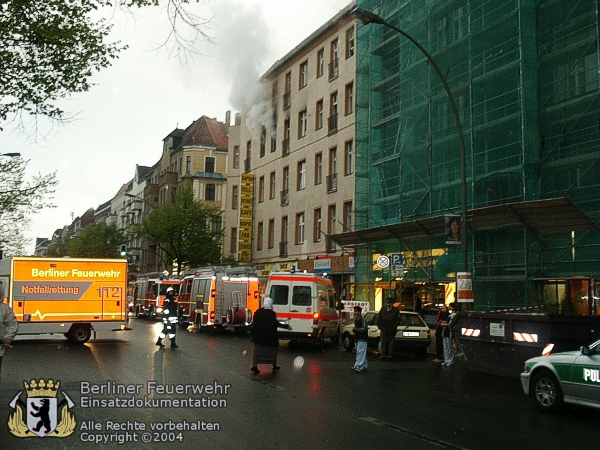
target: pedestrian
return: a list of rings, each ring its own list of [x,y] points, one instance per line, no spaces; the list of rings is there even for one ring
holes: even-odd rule
[[[436,353],[436,357],[432,362],[444,363],[443,342],[443,338],[442,333],[443,329],[441,320],[442,308],[446,305],[440,305],[438,311],[436,319],[435,340]]]
[[[171,344],[171,348],[177,348],[179,347],[176,342],[176,329],[178,318],[177,304],[174,297],[174,290],[172,286],[167,289],[163,307],[162,319],[164,326],[157,340],[156,345],[162,348],[165,346],[161,340],[168,336]]]
[[[293,329],[289,325],[278,322],[276,315],[272,308],[273,300],[269,297],[265,297],[262,308],[258,309],[254,315],[251,328],[251,332],[253,345],[253,361],[251,371],[255,374],[261,373],[257,364],[271,364],[274,372],[280,370],[280,366],[277,363],[279,340],[277,334],[277,328]]]
[[[394,353],[394,341],[400,321],[400,314],[398,309],[394,305],[394,300],[392,297],[388,297],[386,301],[386,306],[381,308],[377,317],[376,324],[380,331],[380,342],[381,350],[379,360],[392,360]]]
[[[10,346],[11,342],[14,338],[18,330],[18,322],[12,309],[7,304],[2,301],[0,304],[0,338],[2,341],[2,345],[0,345],[0,375],[1,373],[2,361],[5,353],[6,347]]]
[[[368,364],[366,356],[368,336],[368,325],[362,313],[362,308],[359,306],[354,306],[354,326],[353,330],[356,344],[356,360],[354,366],[351,368],[357,373],[368,370]]]
[[[451,318],[448,308],[445,304],[442,308],[441,318],[440,318],[442,326],[443,348],[444,356],[444,360],[443,365],[450,366],[454,364],[454,352],[452,338],[452,334],[449,325]]]

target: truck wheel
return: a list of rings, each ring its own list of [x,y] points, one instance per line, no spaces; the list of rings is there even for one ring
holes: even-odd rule
[[[233,324],[234,322],[234,312],[232,308],[230,308],[227,310],[226,317],[226,322],[229,324]]]
[[[350,334],[346,332],[344,334],[342,338],[342,343],[345,350],[349,352],[353,350],[354,346],[354,338]]]
[[[547,371],[542,371],[535,375],[532,383],[531,390],[532,396],[537,407],[544,412],[556,412],[562,407],[563,401],[563,393],[554,375]]]
[[[77,325],[72,325],[70,329],[68,334],[68,338],[70,341],[82,344],[88,342],[91,337],[91,327],[86,324],[75,324]]]

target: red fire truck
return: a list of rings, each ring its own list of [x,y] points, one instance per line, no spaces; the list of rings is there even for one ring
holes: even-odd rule
[[[185,327],[191,325],[200,329],[217,328],[229,328],[241,334],[246,332],[254,313],[260,307],[258,278],[247,275],[244,269],[227,269],[210,268],[206,269],[198,269],[182,278],[179,300],[180,326]]]
[[[176,296],[179,291],[181,281],[178,279],[170,279],[161,277],[156,273],[139,276],[136,281],[137,286],[137,290],[133,314],[139,318],[145,318],[156,319],[162,315],[162,309],[166,293],[168,287],[173,287]]]

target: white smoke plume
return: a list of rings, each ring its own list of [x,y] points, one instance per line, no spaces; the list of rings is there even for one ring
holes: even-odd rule
[[[240,3],[227,1],[216,5],[214,10],[216,14],[214,20],[217,46],[219,46],[219,62],[226,76],[233,80],[230,93],[229,100],[234,108],[246,116],[246,125],[254,134],[264,125],[268,131],[274,130],[273,115],[270,96],[272,91],[270,85],[262,82],[260,78],[270,60],[272,51],[269,44],[268,25],[264,20],[261,8],[257,6],[247,7]]]

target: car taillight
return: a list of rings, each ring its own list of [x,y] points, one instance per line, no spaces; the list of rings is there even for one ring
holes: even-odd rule
[[[214,320],[215,316],[215,311],[211,311],[210,313],[210,317],[211,321]]]
[[[313,322],[314,324],[318,324],[319,318],[319,312],[315,312],[313,315]]]
[[[427,332],[427,337],[430,338],[431,338],[431,332],[429,329]]]

